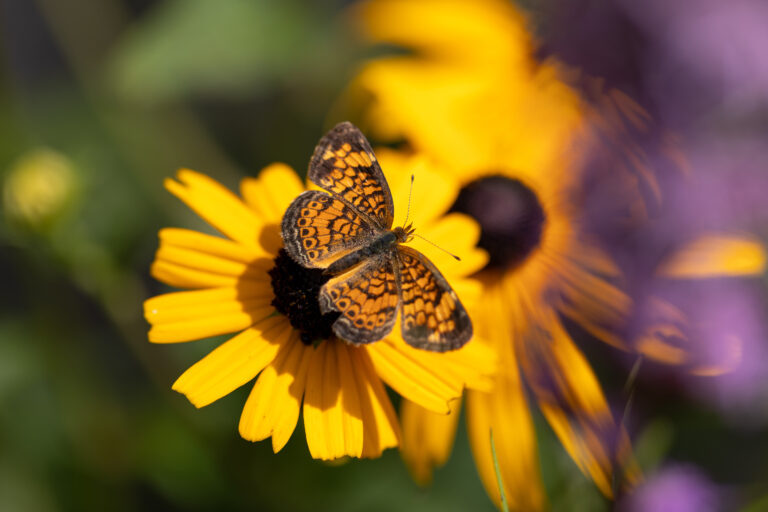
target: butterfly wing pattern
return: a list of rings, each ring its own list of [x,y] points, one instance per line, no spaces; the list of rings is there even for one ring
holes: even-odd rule
[[[313,190],[304,192],[294,200],[284,215],[281,227],[286,250],[292,258],[304,267],[317,268],[325,268],[342,257],[365,245],[379,231],[378,227],[362,216],[343,201],[325,192]]]
[[[400,264],[400,281],[402,317],[401,323],[403,338],[414,347],[440,352],[462,347],[471,337],[473,332],[470,318],[451,286],[431,261],[418,251],[406,246],[400,246],[397,251]]]
[[[370,145],[365,137],[355,126],[347,121],[338,125],[320,140],[311,158],[307,177],[314,183],[347,202],[361,214],[367,217],[383,230],[391,229],[394,217],[394,208],[391,193],[387,182]]]
[[[333,326],[334,333],[341,338],[355,344],[363,344],[377,341],[390,333],[396,321],[399,302],[398,288],[392,258],[385,253],[370,258],[358,267],[333,278],[324,285],[319,294],[319,301],[321,312],[326,313],[337,310],[342,313]]]
[[[324,269],[333,276],[321,289],[318,299],[322,313],[337,311],[342,313],[333,325],[334,334],[352,344],[372,343],[386,336],[394,327],[400,309],[403,339],[414,347],[440,352],[459,348],[472,337],[472,327],[469,317],[450,285],[431,262],[419,252],[400,244],[391,228],[394,216],[393,202],[389,187],[370,145],[363,134],[351,123],[345,122],[338,125],[320,140],[310,161],[308,178],[325,191],[305,191],[291,203],[282,220],[282,233],[287,253],[302,266]]]

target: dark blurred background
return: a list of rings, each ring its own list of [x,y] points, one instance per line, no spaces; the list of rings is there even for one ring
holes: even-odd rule
[[[491,510],[475,470],[462,426],[451,460],[427,490],[414,485],[394,449],[378,460],[326,463],[311,461],[300,425],[283,452],[273,456],[269,441],[253,444],[239,438],[236,426],[249,386],[199,411],[169,388],[177,376],[221,341],[213,339],[180,345],[149,345],[141,312],[142,300],[168,290],[148,277],[160,227],[169,226],[211,229],[163,189],[162,182],[182,166],[205,172],[235,190],[240,177],[253,175],[272,161],[284,161],[303,173],[316,141],[343,107],[343,92],[362,60],[375,54],[354,35],[344,1],[70,0],[0,0],[0,179],[3,189],[0,229],[0,511],[91,510]],[[647,376],[638,381],[636,410],[642,411],[631,427],[642,466],[651,471],[667,460],[696,464],[727,493],[735,489],[756,507],[768,492],[768,443],[763,416],[746,423],[686,394],[671,376],[657,382]],[[543,476],[553,508],[561,510],[607,510],[611,508],[565,454],[546,425],[536,417]],[[618,364],[607,349],[580,336],[610,399],[621,409],[629,364]],[[543,8],[533,13],[544,40],[541,55],[561,56],[572,65],[590,67],[557,48],[562,40],[551,36],[562,19]],[[628,64],[639,75],[644,69],[635,61]],[[593,73],[611,74],[599,66]]]

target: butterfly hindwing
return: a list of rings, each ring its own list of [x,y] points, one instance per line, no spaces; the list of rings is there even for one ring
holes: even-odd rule
[[[417,348],[440,352],[457,349],[464,345],[473,335],[472,325],[468,314],[450,285],[434,265],[422,254],[408,246],[398,246],[398,252],[401,299],[401,325],[403,338],[409,344]]]
[[[364,245],[373,237],[376,230],[370,223],[342,201],[324,192],[315,190],[304,192],[291,203],[283,217],[281,230],[287,252],[296,261],[304,267],[325,268],[339,258]]]
[[[347,202],[362,215],[367,217],[380,228],[385,230],[392,227],[394,212],[393,200],[387,182],[370,145],[366,138],[355,126],[347,121],[339,124],[320,140],[310,161],[308,177],[312,182]]]
[[[393,265],[394,248],[389,254],[383,253],[373,256],[353,269],[330,280],[322,287],[318,298],[322,314],[337,310],[341,315],[334,323],[332,329],[337,336],[353,344],[362,344],[374,342],[390,333],[396,321],[399,302],[398,290]]]

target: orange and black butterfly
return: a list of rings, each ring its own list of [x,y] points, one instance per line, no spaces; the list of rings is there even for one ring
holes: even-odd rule
[[[413,239],[412,225],[392,229],[394,209],[389,187],[368,141],[354,125],[343,121],[320,140],[310,161],[308,178],[325,191],[305,191],[293,201],[282,219],[282,234],[288,254],[304,267],[325,269],[332,277],[321,289],[318,298],[321,311],[325,314],[334,311],[342,313],[331,327],[336,336],[352,344],[367,344],[381,339],[391,332],[400,309],[402,336],[407,343],[418,348],[441,352],[460,348],[472,337],[472,326],[469,316],[450,285],[437,269],[422,253],[401,244]]]

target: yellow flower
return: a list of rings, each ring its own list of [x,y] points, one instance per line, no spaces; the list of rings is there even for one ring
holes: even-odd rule
[[[293,433],[302,409],[308,446],[313,458],[378,457],[383,449],[399,445],[400,433],[396,415],[382,383],[431,411],[447,413],[450,402],[460,396],[465,385],[488,386],[488,372],[493,370],[493,354],[480,343],[470,343],[454,353],[439,354],[413,349],[402,340],[398,325],[388,337],[370,345],[351,346],[331,336],[329,319],[320,314],[316,295],[324,280],[322,272],[300,267],[281,250],[280,222],[287,205],[305,189],[296,174],[284,164],[274,164],[263,170],[257,179],[245,178],[241,184],[241,199],[211,179],[192,170],[179,170],[177,180],[167,180],[165,186],[225,237],[170,227],[159,231],[160,244],[152,270],[153,277],[172,286],[188,289],[151,298],[145,302],[145,317],[151,325],[149,340],[155,343],[183,342],[238,332],[181,375],[172,386],[198,407],[206,406],[256,378],[239,421],[240,436],[254,442],[271,436],[274,452],[280,451]],[[471,304],[480,289],[478,283],[464,277],[484,266],[488,256],[475,246],[480,233],[476,223],[463,214],[442,215],[459,192],[456,183],[432,170],[424,159],[403,157],[386,151],[378,155],[390,183],[400,219],[405,215],[411,169],[418,174],[411,215],[422,235],[463,256],[461,265],[428,246],[422,248],[449,280],[466,305]]]
[[[380,58],[367,64],[353,83],[353,91],[363,90],[369,100],[365,121],[383,137],[403,138],[414,148],[436,159],[464,185],[453,209],[473,216],[482,226],[480,245],[490,253],[489,263],[477,276],[484,285],[482,305],[470,311],[478,334],[497,352],[499,370],[492,391],[470,390],[466,403],[468,428],[476,464],[487,491],[498,505],[500,498],[489,440],[493,431],[501,479],[512,510],[538,510],[546,507],[539,473],[535,434],[522,382],[530,388],[541,411],[573,460],[607,497],[613,497],[615,476],[629,486],[637,477],[626,433],[616,424],[597,379],[587,361],[563,325],[564,317],[610,345],[627,350],[632,348],[615,333],[633,307],[629,298],[617,285],[622,280],[617,266],[584,232],[580,223],[583,146],[592,142],[593,109],[559,78],[563,72],[555,62],[536,63],[523,16],[510,3],[494,0],[466,2],[455,0],[377,0],[360,5],[357,20],[373,41],[401,45],[414,54]],[[433,415],[416,404],[404,402],[401,412],[403,427],[403,455],[419,482],[429,480],[433,466],[444,462],[450,453],[458,407],[448,416]],[[673,260],[665,268],[712,272],[720,261],[743,272],[754,272],[763,254],[759,246],[746,242],[749,256],[713,255],[690,267],[687,261]]]
[[[4,209],[8,218],[33,228],[44,228],[65,211],[75,198],[77,191],[77,178],[73,164],[67,156],[49,149],[40,148],[27,153],[14,163],[6,178],[3,188]]]

